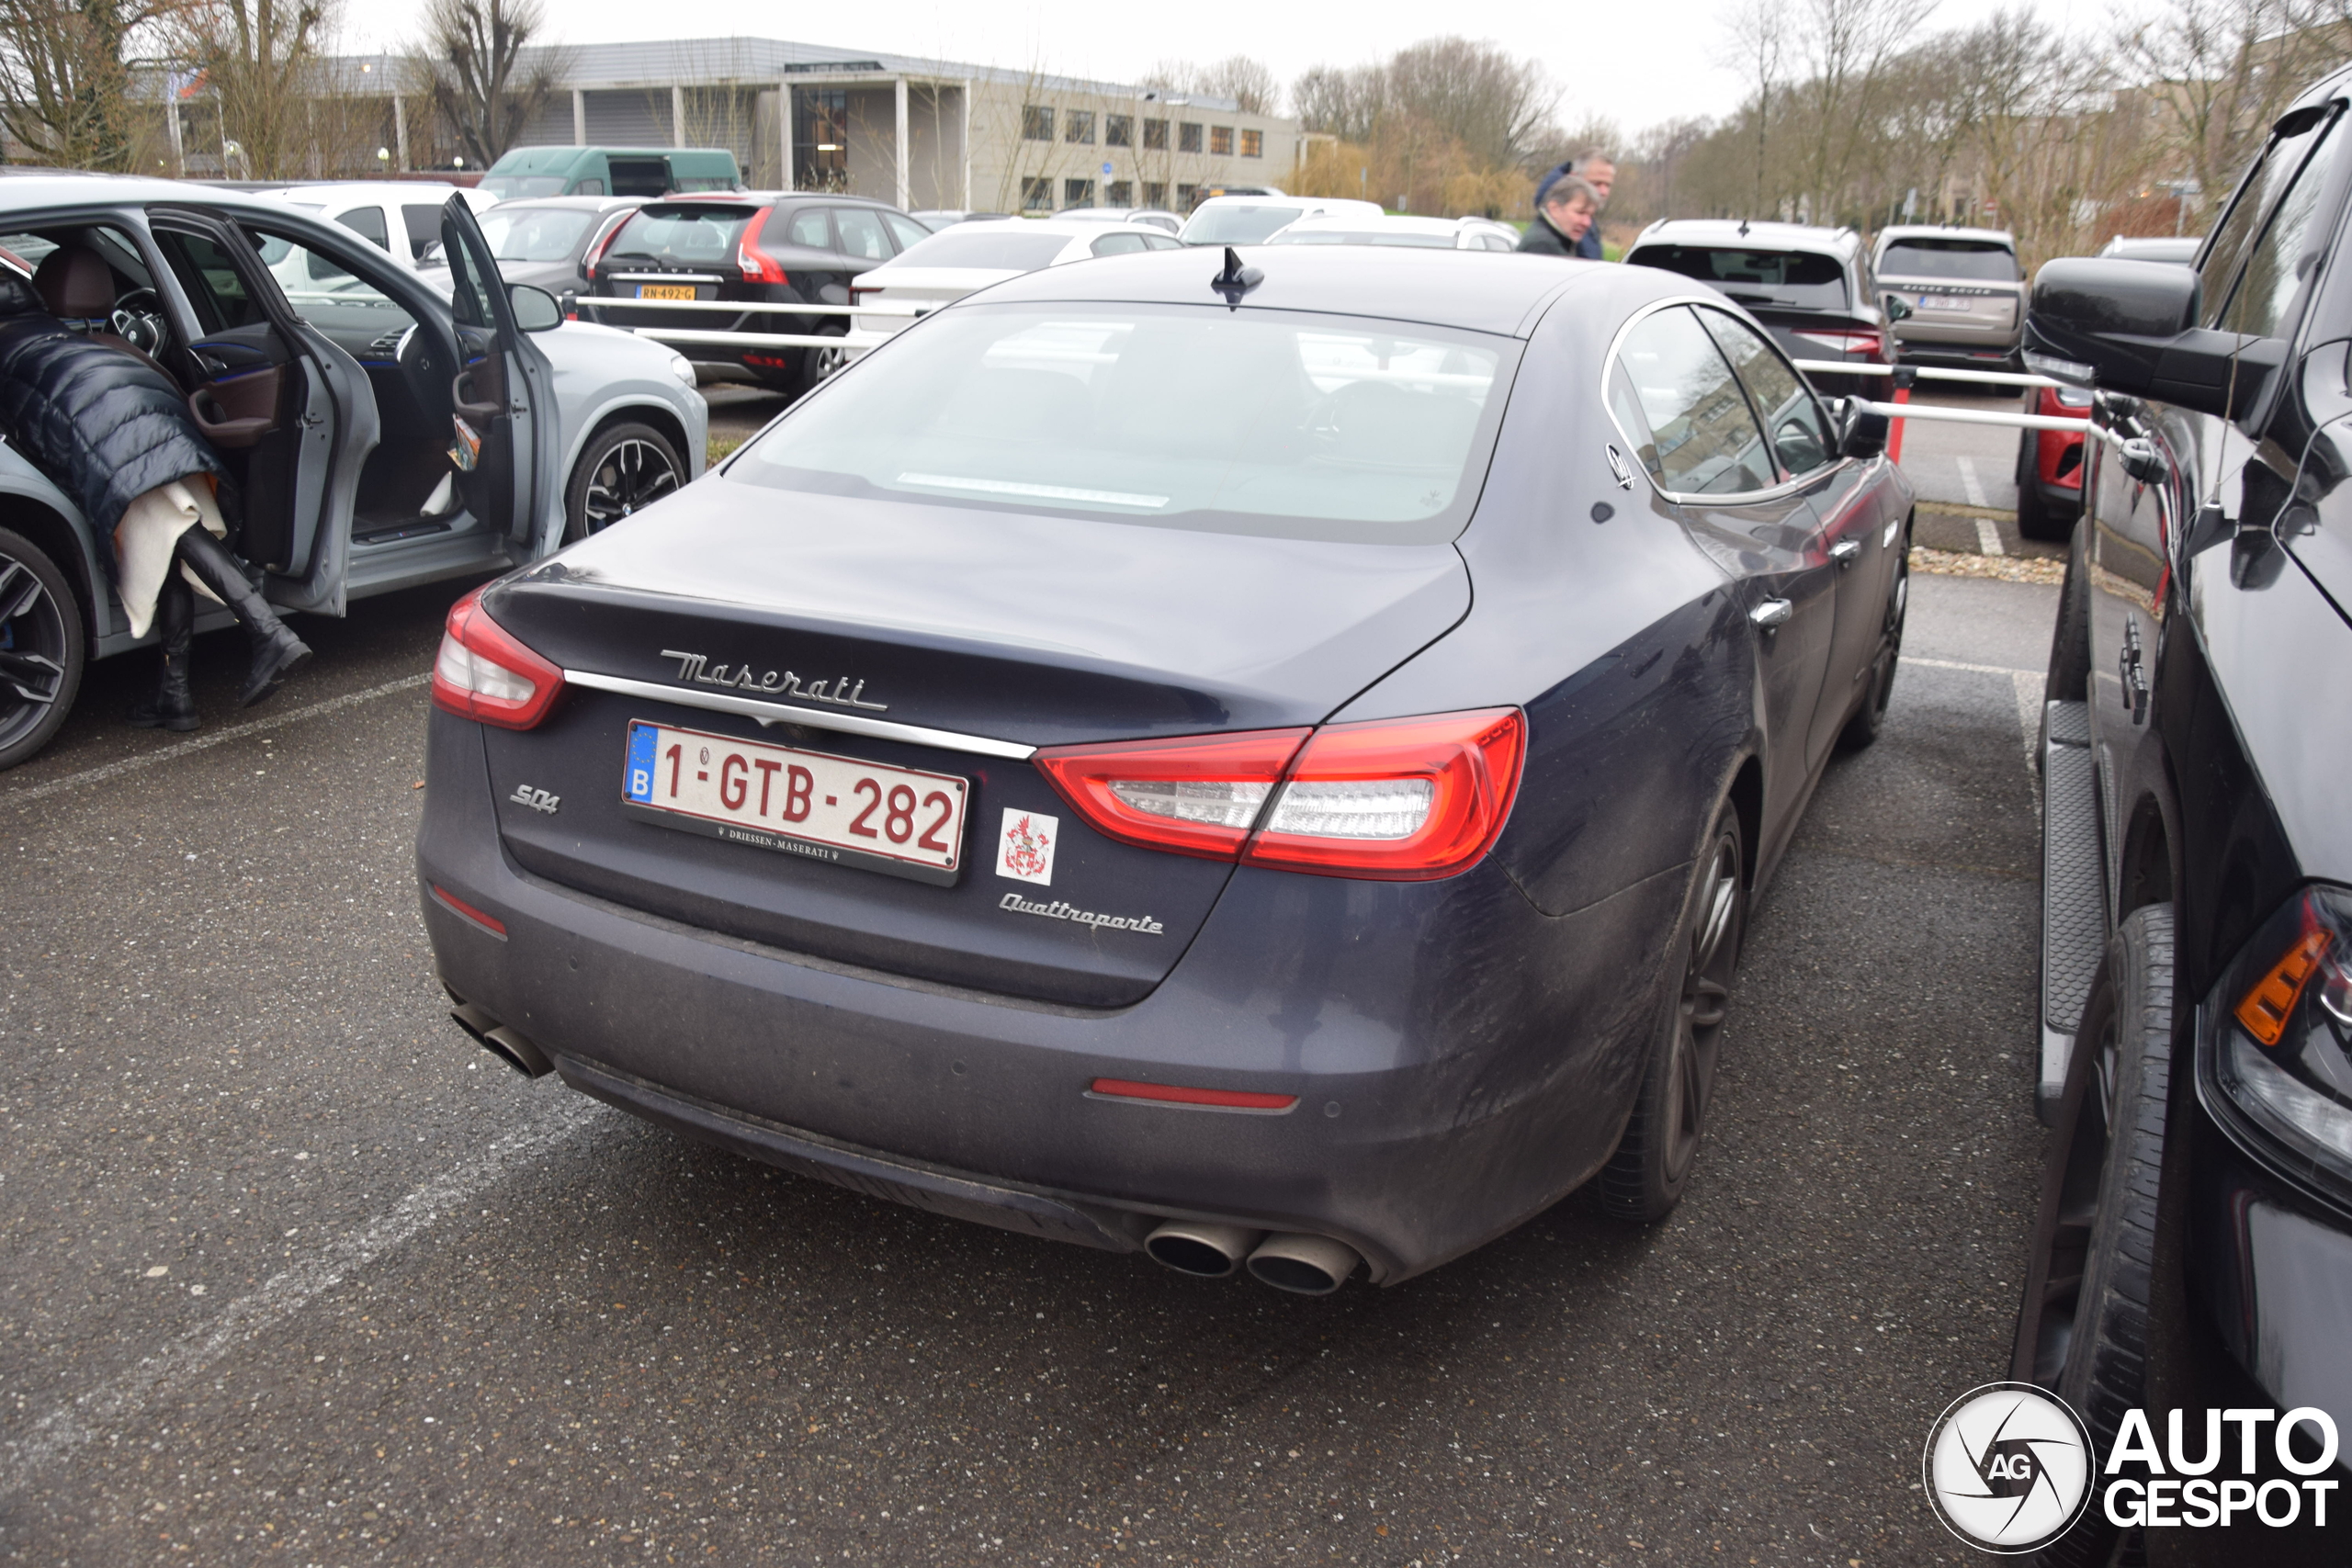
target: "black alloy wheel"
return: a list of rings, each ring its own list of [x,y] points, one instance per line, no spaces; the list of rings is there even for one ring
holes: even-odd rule
[[[2173,915],[2169,906],[2152,905],[2132,912],[2112,937],[2086,1000],[2048,1156],[2015,1337],[2011,1377],[2053,1390],[2087,1423],[2097,1454],[2112,1449],[2125,1414],[2147,1400],[2159,1191],[2169,1105],[2174,1017]],[[2052,1568],[2084,1568],[2110,1562],[2119,1532],[2095,1500],[2077,1525],[2037,1557]]]
[[[1899,550],[1894,582],[1889,595],[1883,642],[1868,677],[1869,689],[1862,705],[1851,716],[1839,736],[1838,744],[1840,750],[1854,752],[1870,746],[1883,730],[1899,663],[1907,608],[1909,525],[1907,518],[1894,547]]]
[[[43,550],[12,530],[0,527],[0,772],[38,754],[62,726],[75,699],[86,660],[82,615],[65,576]]]
[[[1617,1151],[1594,1184],[1594,1196],[1604,1212],[1634,1224],[1659,1221],[1679,1203],[1698,1153],[1719,1062],[1723,1032],[1744,931],[1746,909],[1741,826],[1728,803],[1719,811],[1671,951],[1679,961],[1631,1118]]]
[[[595,533],[676,491],[684,481],[684,465],[672,442],[652,427],[639,423],[623,423],[607,428],[593,439],[576,468],[567,491],[564,543],[569,544]]]

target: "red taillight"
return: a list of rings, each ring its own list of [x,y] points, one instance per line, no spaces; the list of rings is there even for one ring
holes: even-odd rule
[[[543,720],[562,689],[562,670],[523,644],[492,620],[480,604],[482,590],[478,588],[457,602],[449,612],[431,682],[435,705],[458,716],[510,729],[529,729]]]
[[[1486,853],[1505,823],[1519,779],[1524,746],[1524,721],[1519,709],[1505,708],[1329,727],[1316,731],[1294,763],[1272,811],[1243,853],[1244,863],[1348,876],[1408,881],[1443,877],[1465,869]]]
[[[1298,1103],[1298,1096],[1175,1086],[1108,1078],[1093,1079],[1088,1092],[1094,1097],[1227,1110],[1278,1112],[1292,1110]]]
[[[1035,761],[1049,780],[1098,831],[1125,843],[1228,861],[1238,853],[1285,767],[1309,731],[1295,728],[1042,750]]]
[[[1487,852],[1508,817],[1524,751],[1524,717],[1511,707],[1337,726],[1310,732],[1290,729],[1045,751],[1036,760],[1047,777],[1096,829],[1121,841],[1242,863],[1324,874],[1389,880],[1433,879],[1464,871]]]
[[[436,884],[428,884],[431,893],[436,900],[462,918],[501,939],[505,939],[507,932],[503,921],[453,895]]]
[[[1840,354],[1861,354],[1882,363],[1884,351],[1883,338],[1878,332],[1864,330],[1805,329],[1794,331],[1792,335]]]
[[[752,215],[739,241],[737,264],[743,281],[788,286],[790,280],[780,263],[759,248],[758,241],[765,220],[775,209],[763,207]]]
[[[584,273],[592,279],[606,254],[634,216],[633,212],[624,217],[610,229],[597,244],[593,254],[587,260],[584,266]]]

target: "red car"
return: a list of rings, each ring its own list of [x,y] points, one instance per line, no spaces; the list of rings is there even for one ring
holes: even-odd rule
[[[2021,430],[2016,472],[2018,530],[2025,538],[2059,542],[2067,541],[2082,509],[2084,437],[2075,432],[2029,429]],[[2101,249],[2099,256],[2191,265],[2202,239],[2195,237],[2140,239],[2117,237]],[[2079,419],[2087,418],[2092,400],[2090,391],[2070,388],[2040,388],[2028,412],[2041,415]]]

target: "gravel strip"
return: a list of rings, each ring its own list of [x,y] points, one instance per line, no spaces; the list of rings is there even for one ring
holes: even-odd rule
[[[2063,581],[2065,562],[2061,558],[2008,556],[1996,557],[1914,547],[1910,552],[1910,566],[1914,571],[2056,585]]]

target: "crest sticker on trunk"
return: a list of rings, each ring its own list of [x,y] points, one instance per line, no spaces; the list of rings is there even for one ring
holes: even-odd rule
[[[1055,844],[1060,833],[1057,817],[1008,807],[1004,810],[995,872],[1000,876],[1041,885],[1051,885]]]

